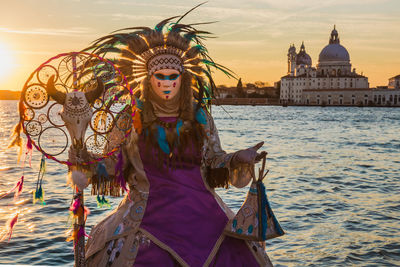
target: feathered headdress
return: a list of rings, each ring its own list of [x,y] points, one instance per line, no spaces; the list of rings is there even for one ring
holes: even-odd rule
[[[218,64],[213,61],[203,43],[203,40],[210,38],[210,32],[197,30],[194,26],[196,25],[212,23],[212,22],[188,24],[182,24],[181,21],[186,15],[202,4],[200,4],[190,10],[181,16],[177,16],[165,19],[157,24],[154,29],[147,27],[136,27],[120,29],[95,41],[92,46],[85,49],[104,57],[110,58],[109,53],[115,54],[115,58],[111,59],[127,78],[130,87],[134,93],[138,92],[141,81],[147,77],[149,77],[156,71],[160,69],[175,69],[181,72],[187,72],[191,74],[195,80],[194,94],[199,103],[204,103],[211,104],[209,100],[213,97],[216,87],[211,74],[211,67],[220,70],[230,77],[234,77],[232,71]],[[176,18],[176,22],[171,22]]]

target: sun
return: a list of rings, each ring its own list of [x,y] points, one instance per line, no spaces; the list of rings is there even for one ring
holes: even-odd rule
[[[14,66],[14,62],[12,54],[10,50],[8,49],[6,45],[0,42],[0,79],[1,79],[7,76],[13,68]]]

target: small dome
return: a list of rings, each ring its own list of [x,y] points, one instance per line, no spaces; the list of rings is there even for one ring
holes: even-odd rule
[[[332,61],[343,61],[348,62],[350,61],[350,57],[348,52],[346,48],[341,45],[340,46],[340,41],[337,30],[336,29],[334,25],[334,28],[331,33],[331,38],[330,36],[329,44],[323,48],[319,55],[319,62]]]
[[[306,65],[311,66],[312,64],[312,60],[310,56],[306,53],[304,43],[304,41],[301,46],[300,51],[297,55],[296,58],[296,65]]]

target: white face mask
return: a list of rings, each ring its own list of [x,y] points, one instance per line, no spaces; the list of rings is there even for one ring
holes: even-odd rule
[[[179,71],[174,69],[163,69],[157,71],[151,76],[150,81],[152,87],[155,93],[161,98],[168,101],[175,97],[178,93],[180,89],[182,77]]]

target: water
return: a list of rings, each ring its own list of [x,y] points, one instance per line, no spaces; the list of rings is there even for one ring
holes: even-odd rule
[[[267,242],[267,251],[275,266],[400,266],[400,176],[399,172],[400,160],[400,109],[385,108],[321,107],[235,106],[224,106],[229,115],[219,107],[212,107],[224,149],[229,152],[255,145],[258,141],[265,141],[264,149],[269,152],[267,164],[270,170],[266,184],[271,205],[287,235]],[[26,182],[22,198],[23,205],[13,205],[11,197],[0,200],[0,228],[14,211],[21,210],[21,216],[10,242],[0,243],[0,264],[73,265],[72,243],[65,242],[65,233],[69,228],[67,224],[68,208],[73,193],[65,184],[66,170],[65,166],[48,161],[44,184],[47,205],[32,205],[31,192],[34,188],[39,166],[40,154],[34,151],[31,168],[25,167]],[[0,101],[0,176],[0,191],[5,191],[12,187],[22,174],[22,167],[16,164],[17,155],[15,149],[7,149],[10,131],[18,119],[16,101]],[[223,199],[236,211],[241,205],[248,190],[232,188],[228,190],[217,190]],[[111,210],[97,208],[94,197],[86,196],[87,204],[92,212],[87,221],[88,230]],[[113,208],[118,205],[120,198],[112,198]]]

